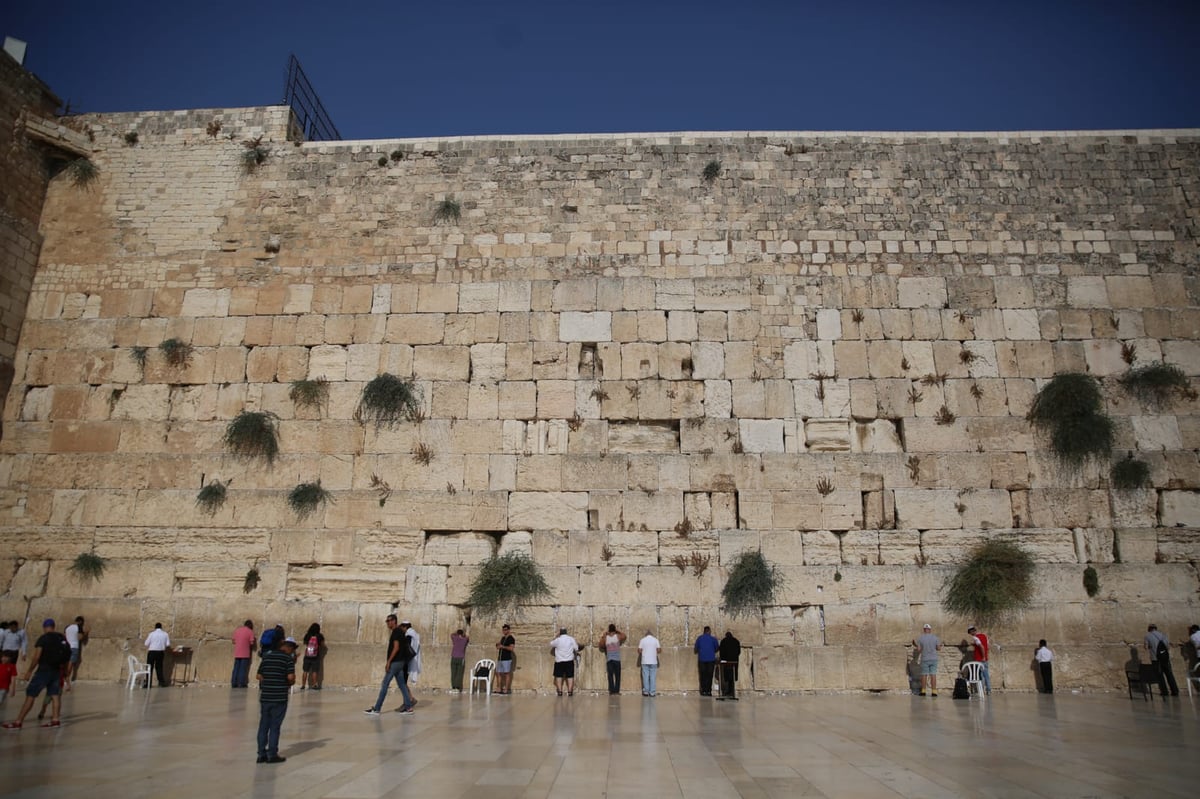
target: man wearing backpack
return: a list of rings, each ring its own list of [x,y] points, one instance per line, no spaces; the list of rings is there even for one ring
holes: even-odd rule
[[[411,714],[414,703],[407,686],[407,666],[412,657],[411,639],[406,635],[406,630],[398,624],[395,614],[389,614],[385,620],[390,633],[386,654],[384,678],[375,704],[364,711],[367,715],[379,715],[388,691],[390,682],[394,680],[399,685],[404,704],[398,709],[400,713]]]
[[[1156,624],[1150,624],[1144,640],[1145,647],[1149,651],[1152,662],[1157,662],[1159,669],[1159,681],[1161,694],[1165,698],[1168,694],[1168,685],[1172,696],[1179,696],[1179,690],[1171,668],[1170,657],[1170,645],[1166,635],[1158,630]]]
[[[21,729],[24,718],[32,708],[36,698],[44,689],[52,700],[52,719],[41,726],[46,727],[59,727],[61,706],[61,674],[63,665],[70,662],[70,648],[64,636],[55,630],[55,623],[53,619],[46,619],[43,623],[43,635],[37,640],[32,658],[25,678],[28,683],[25,700],[15,721],[7,722],[0,726],[4,729],[16,731]]]

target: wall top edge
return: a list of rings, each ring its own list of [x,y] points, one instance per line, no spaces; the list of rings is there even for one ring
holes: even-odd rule
[[[409,137],[311,142],[303,143],[305,148],[332,148],[374,146],[382,144],[408,144],[413,145],[510,142],[644,142],[652,144],[685,144],[764,138],[775,138],[796,140],[853,139],[871,141],[948,140],[970,139],[1003,141],[1019,140],[1096,139],[1133,136],[1143,140],[1200,139],[1200,128],[1131,128],[1127,129],[1056,130],[899,131],[825,130],[678,131],[601,133],[493,134],[476,135]],[[197,115],[248,115],[258,113],[277,113],[286,110],[287,106],[272,105],[254,107],[89,113],[81,116],[108,120],[159,117],[164,118]]]

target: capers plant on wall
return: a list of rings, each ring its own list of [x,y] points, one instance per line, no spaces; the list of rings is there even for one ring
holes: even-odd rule
[[[223,440],[224,445],[230,453],[244,457],[264,460],[271,466],[279,455],[278,417],[274,413],[267,411],[241,411],[227,426]]]
[[[994,539],[976,546],[970,553],[967,559],[943,584],[943,607],[954,615],[975,620],[984,625],[993,625],[1004,621],[1028,605],[1033,593],[1032,577],[1035,566],[1032,555],[1017,543]]]
[[[511,552],[489,559],[482,564],[478,574],[472,583],[467,603],[479,617],[494,618],[503,615],[520,616],[524,605],[550,595],[550,589],[536,562],[526,553]]]
[[[365,422],[372,422],[378,427],[390,427],[399,422],[416,420],[420,413],[420,403],[413,381],[400,378],[385,372],[373,379],[364,387],[356,413],[356,418]]]
[[[772,604],[781,582],[777,569],[773,564],[769,564],[759,550],[743,551],[736,557],[731,565],[725,586],[722,590],[722,611],[731,616],[747,616],[761,611],[761,607]]]
[[[1113,448],[1113,423],[1105,413],[1099,383],[1094,377],[1081,373],[1063,373],[1051,378],[1037,393],[1026,418],[1036,429],[1050,436],[1050,449],[1069,472],[1079,471],[1089,461],[1106,459]]]

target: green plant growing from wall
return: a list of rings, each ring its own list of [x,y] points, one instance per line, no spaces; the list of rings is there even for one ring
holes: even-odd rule
[[[255,590],[259,585],[261,581],[261,576],[258,568],[255,566],[249,569],[245,576],[243,584],[243,593],[248,594]]]
[[[1155,408],[1161,407],[1168,403],[1172,394],[1186,395],[1190,390],[1188,378],[1181,368],[1175,365],[1159,362],[1129,370],[1119,381],[1122,387],[1139,401]]]
[[[521,617],[523,606],[536,600],[550,596],[550,589],[537,564],[530,556],[522,553],[510,552],[484,562],[472,584],[467,602],[473,609],[476,615],[486,618],[494,618],[502,614]]]
[[[329,383],[323,376],[315,379],[305,379],[293,381],[288,394],[295,406],[318,409],[328,401],[329,393]]]
[[[386,155],[382,155],[377,159],[377,163],[379,167],[387,167],[389,163],[389,159]]]
[[[445,198],[436,205],[433,218],[435,223],[456,224],[459,222],[461,215],[461,207],[460,203],[452,198]]]
[[[373,422],[377,427],[390,427],[401,421],[414,420],[420,412],[420,403],[412,380],[405,380],[385,372],[373,379],[364,387],[356,413],[356,417],[363,421]]]
[[[107,567],[107,559],[87,551],[76,556],[69,568],[70,573],[81,582],[91,582],[101,579]]]
[[[189,365],[194,350],[191,345],[177,338],[170,338],[161,342],[158,347],[168,364],[177,368],[184,368]]]
[[[1150,469],[1148,464],[1141,460],[1137,459],[1130,453],[1127,457],[1114,463],[1110,472],[1110,482],[1115,489],[1129,490],[1145,488],[1150,486]]]
[[[138,144],[139,140],[139,133],[135,130],[127,132],[124,136],[124,140],[127,146],[134,146]]]
[[[299,520],[303,520],[315,513],[317,509],[333,501],[332,493],[321,486],[321,481],[317,480],[316,482],[298,484],[289,493],[287,499],[288,506],[296,515]]]
[[[702,179],[706,184],[711,184],[719,178],[722,166],[719,160],[710,160],[705,166],[702,172]]]
[[[253,139],[248,139],[242,142],[243,148],[241,155],[241,159],[243,167],[247,172],[253,172],[262,164],[266,161],[269,155],[269,150],[268,146],[263,144],[261,135]]]
[[[85,156],[74,159],[67,163],[64,169],[65,173],[70,177],[73,186],[87,189],[99,176],[99,169],[91,159]]]
[[[748,616],[760,611],[761,606],[771,604],[781,583],[777,568],[768,563],[759,550],[743,551],[736,557],[731,566],[726,583],[722,590],[722,611],[731,616]]]
[[[215,514],[225,503],[227,496],[227,483],[216,480],[205,483],[198,493],[195,502],[196,506],[209,515]]]
[[[991,539],[979,545],[972,550],[967,559],[943,584],[943,608],[957,616],[977,620],[985,626],[1000,623],[1028,605],[1033,592],[1032,576],[1035,566],[1032,556],[1016,543]]]
[[[1097,572],[1094,567],[1089,565],[1085,569],[1083,573],[1083,586],[1088,596],[1093,598],[1099,594],[1100,586]]]
[[[139,369],[144,369],[146,364],[148,353],[148,348],[143,346],[136,346],[130,349],[130,358],[138,365]]]
[[[1064,373],[1055,376],[1039,390],[1027,415],[1028,420],[1035,428],[1050,436],[1050,448],[1065,467],[1072,471],[1080,470],[1089,460],[1107,458],[1113,446],[1113,423],[1103,411],[1103,402],[1098,382],[1090,375],[1079,373]]]
[[[274,413],[267,411],[241,411],[227,426],[223,439],[224,447],[233,454],[249,458],[261,458],[271,466],[279,455],[278,417]]]

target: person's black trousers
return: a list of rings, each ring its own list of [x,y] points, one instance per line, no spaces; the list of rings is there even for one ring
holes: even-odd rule
[[[1040,669],[1042,685],[1042,692],[1049,694],[1053,692],[1052,662],[1047,661],[1038,663]]]
[[[699,688],[701,695],[711,695],[712,691],[714,671],[716,666],[716,661],[699,661]]]
[[[160,650],[158,651],[148,651],[147,656],[147,664],[153,667],[157,676],[158,683],[161,688],[167,685],[164,672],[165,651]],[[149,685],[149,679],[146,684]]]
[[[1163,697],[1168,696],[1168,685],[1171,696],[1179,696],[1179,689],[1172,671],[1169,655],[1159,655],[1158,661],[1160,672],[1160,690]]]
[[[606,660],[606,670],[609,694],[619,694],[621,682],[621,660]]]

